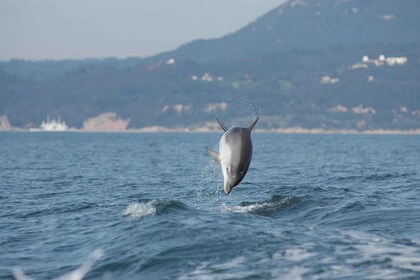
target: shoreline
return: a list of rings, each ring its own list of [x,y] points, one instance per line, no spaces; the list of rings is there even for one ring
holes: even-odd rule
[[[265,129],[256,129],[253,133],[264,134],[333,134],[375,135],[420,135],[420,129],[402,130],[378,129],[361,131],[353,129],[331,129],[316,128],[310,129],[298,127],[293,127],[291,128]],[[159,127],[153,126],[155,127],[146,127],[138,129],[114,130],[93,130],[71,129],[59,131],[50,131],[38,129],[25,129],[15,128],[8,130],[0,130],[0,132],[26,132],[37,133],[42,132],[53,133],[62,132],[66,133],[70,132],[83,133],[218,133],[223,132],[219,129],[204,127],[191,129],[187,128],[175,128]]]

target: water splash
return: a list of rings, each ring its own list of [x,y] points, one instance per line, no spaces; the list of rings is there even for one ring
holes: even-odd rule
[[[33,278],[31,278],[25,275],[23,271],[19,268],[13,268],[12,271],[12,273],[16,280],[33,280]]]
[[[56,279],[59,280],[80,280],[89,272],[91,268],[97,260],[99,260],[104,254],[102,250],[98,249],[93,252],[92,252],[87,261],[83,264],[77,269],[65,275],[58,278]]]
[[[137,219],[142,218],[148,216],[155,215],[157,210],[153,200],[145,203],[137,203],[139,202],[130,203],[125,210],[123,214],[124,216]]]
[[[196,196],[193,202],[194,207],[198,209],[202,208],[206,203],[205,199],[207,198],[216,196],[215,200],[218,200],[218,196],[222,191],[223,188],[221,172],[220,171],[220,167],[218,163],[211,159],[210,159],[208,163],[202,170],[201,175],[201,179],[196,190]]]
[[[226,204],[227,203],[222,204],[222,208],[221,208],[223,212],[248,213],[258,214],[263,215],[269,215],[274,213],[278,211],[284,207],[297,203],[301,201],[301,199],[294,196],[283,197],[276,195],[272,195],[269,199],[259,202],[243,202],[238,205],[230,206]]]
[[[88,258],[80,267],[65,275],[54,279],[58,280],[80,280],[89,272],[96,261],[103,257],[104,254],[102,249],[98,249],[94,251],[93,251]],[[33,278],[31,278],[25,275],[23,271],[19,268],[14,268],[13,270],[12,268],[12,273],[16,280],[33,280]]]
[[[145,202],[134,202],[129,204],[123,213],[124,216],[129,218],[138,219],[143,218],[149,216],[157,215],[169,212],[176,210],[188,210],[188,207],[183,203],[179,201],[170,199],[164,199],[162,200],[152,200]]]

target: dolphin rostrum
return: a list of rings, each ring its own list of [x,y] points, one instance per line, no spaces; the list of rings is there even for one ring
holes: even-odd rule
[[[219,124],[225,132],[221,138],[219,144],[219,153],[207,147],[206,148],[208,153],[212,158],[220,163],[224,179],[224,191],[227,195],[231,192],[232,188],[238,185],[246,175],[252,158],[252,150],[251,131],[259,120],[258,116],[249,127],[234,127],[227,129],[218,118],[217,120]]]

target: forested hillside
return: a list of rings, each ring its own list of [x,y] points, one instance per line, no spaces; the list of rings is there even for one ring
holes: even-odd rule
[[[253,114],[261,116],[260,128],[279,128],[294,127],[336,129],[415,129],[420,127],[420,2],[387,0],[377,1],[355,0],[299,1],[289,1],[236,32],[219,39],[195,41],[170,52],[147,58],[31,62],[15,60],[0,63],[0,116],[6,115],[14,127],[37,127],[46,116],[55,117],[59,116],[72,126],[80,128],[85,120],[107,112],[115,112],[119,117],[130,120],[129,128],[137,128],[156,125],[193,128],[220,117],[229,122],[239,122]]]

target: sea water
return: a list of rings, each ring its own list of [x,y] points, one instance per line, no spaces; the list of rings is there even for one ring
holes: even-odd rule
[[[64,279],[397,279],[420,279],[420,135],[309,135],[253,134],[254,154],[249,171],[241,184],[233,189],[231,195],[224,195],[220,167],[206,154],[205,145],[216,148],[221,133],[196,134],[192,133],[141,134],[129,133],[0,133],[0,279],[52,279],[64,276]]]

